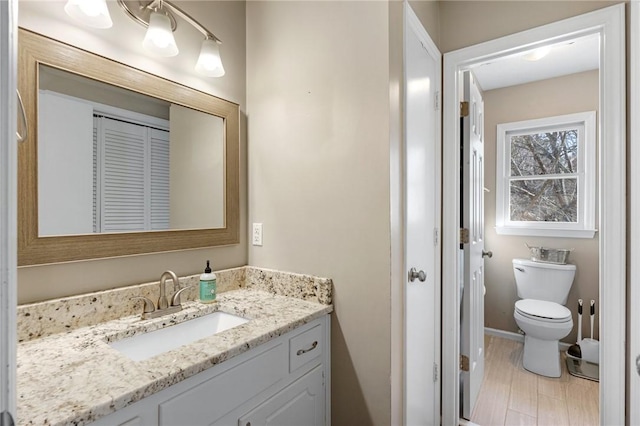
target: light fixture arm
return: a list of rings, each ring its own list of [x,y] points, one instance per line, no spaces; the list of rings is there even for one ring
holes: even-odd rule
[[[219,39],[212,33],[196,20],[177,6],[167,0],[155,0],[154,2],[161,2],[163,6],[173,12],[184,20],[190,24],[203,34],[207,39],[211,39],[215,41],[219,44],[222,44],[221,40]]]

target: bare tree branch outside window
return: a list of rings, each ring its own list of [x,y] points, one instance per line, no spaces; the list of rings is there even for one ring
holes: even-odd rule
[[[510,221],[565,222],[574,223],[578,222],[578,183],[577,179],[578,145],[578,129],[567,129],[559,131],[543,132],[510,136],[511,167],[510,190]]]

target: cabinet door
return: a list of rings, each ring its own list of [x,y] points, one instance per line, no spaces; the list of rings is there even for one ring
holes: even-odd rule
[[[283,426],[319,426],[325,424],[325,398],[323,374],[323,366],[321,365],[305,375],[244,416],[239,419],[238,426],[260,426],[264,425]]]

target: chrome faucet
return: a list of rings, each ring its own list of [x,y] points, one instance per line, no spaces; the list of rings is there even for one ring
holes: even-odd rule
[[[142,319],[149,319],[177,312],[182,309],[180,298],[181,293],[189,287],[185,287],[179,290],[179,280],[175,273],[167,269],[161,276],[159,286],[160,284],[160,294],[158,300],[157,305],[154,305],[153,301],[146,297],[140,296],[132,297],[131,300],[142,299],[144,302],[144,307],[142,315]],[[166,294],[166,281],[168,277],[174,282],[174,293],[171,299],[171,304],[169,304]]]

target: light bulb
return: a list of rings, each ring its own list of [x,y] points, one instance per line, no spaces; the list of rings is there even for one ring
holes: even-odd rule
[[[203,42],[198,60],[195,67],[196,71],[206,76],[213,77],[220,77],[224,75],[225,71],[221,59],[218,44],[215,40],[209,39],[205,39]]]
[[[551,46],[545,46],[538,48],[525,55],[524,54],[524,59],[528,60],[529,61],[537,61],[541,59],[547,55],[551,50]]]
[[[171,26],[171,22],[168,16],[159,12],[155,11],[150,13],[149,22],[149,26],[143,41],[143,46],[151,52],[159,56],[170,57],[178,54],[178,49],[173,34]]]
[[[65,12],[71,17],[84,24],[91,27],[104,29],[112,27],[113,24],[105,0],[68,0],[64,8]]]

